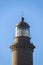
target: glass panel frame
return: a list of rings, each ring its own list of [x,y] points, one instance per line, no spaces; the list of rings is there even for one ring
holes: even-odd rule
[[[15,33],[17,34],[15,35],[16,37],[19,36],[25,36],[30,37],[30,28],[26,28],[26,29],[23,27],[17,26],[19,27],[16,27]]]

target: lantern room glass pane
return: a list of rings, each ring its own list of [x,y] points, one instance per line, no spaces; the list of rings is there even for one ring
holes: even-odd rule
[[[26,30],[23,30],[23,36],[30,36],[30,31],[28,29],[24,29]]]
[[[20,29],[20,27],[16,27],[16,37],[19,36],[25,36],[29,37],[30,35],[30,29],[29,28],[27,29],[21,27]]]

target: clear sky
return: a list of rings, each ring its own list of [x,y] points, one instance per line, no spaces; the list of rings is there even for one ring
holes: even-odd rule
[[[16,23],[20,22],[20,19],[23,15],[25,19],[25,20],[29,25],[30,23],[31,28],[30,29],[31,43],[32,41],[33,43],[36,47],[33,54],[33,65],[43,65],[43,0],[0,0],[0,65],[12,65],[12,61],[11,57],[12,59],[11,51],[9,47],[12,43],[14,40],[15,33],[14,35],[15,31],[15,29]]]

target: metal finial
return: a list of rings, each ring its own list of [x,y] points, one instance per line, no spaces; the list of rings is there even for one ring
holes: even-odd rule
[[[22,23],[24,21],[24,17],[22,17],[21,19]]]

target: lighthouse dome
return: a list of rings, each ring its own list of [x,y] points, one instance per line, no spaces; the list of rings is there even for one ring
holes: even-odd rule
[[[28,25],[25,21],[24,23],[24,17],[22,17],[21,20],[16,26],[20,26],[21,28],[21,26],[27,28],[31,27],[29,25],[29,23]]]

